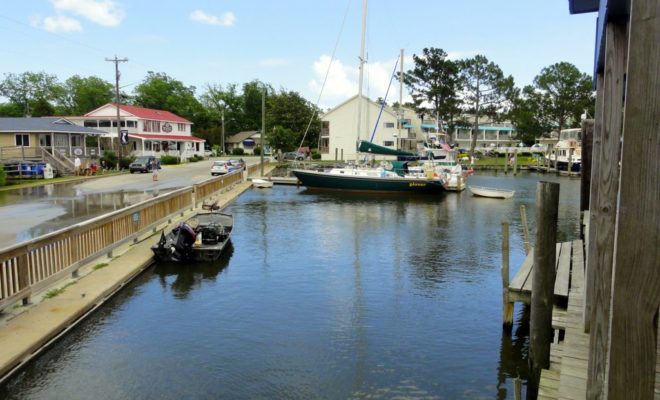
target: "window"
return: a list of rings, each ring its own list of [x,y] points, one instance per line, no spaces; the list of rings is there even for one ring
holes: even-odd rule
[[[111,125],[110,121],[108,120],[102,120],[100,121],[99,122],[99,127],[110,127]]]
[[[129,121],[131,120],[127,121],[127,125],[129,128],[133,128],[137,127],[137,122],[135,121]]]
[[[84,126],[86,127],[90,127],[94,128],[98,127],[98,121],[94,120],[85,120],[84,122]]]
[[[383,140],[383,145],[386,146],[394,146],[394,142],[389,140],[385,140],[384,142]]]
[[[185,132],[186,130],[186,124],[182,123],[178,123],[177,126],[178,131],[181,132]]]
[[[396,125],[392,122],[385,122],[384,125],[385,128],[394,128],[395,126]]]
[[[15,140],[16,146],[30,147],[29,146],[29,134],[18,134],[15,136]]]
[[[74,147],[81,147],[82,145],[82,139],[81,141],[82,136],[80,135],[71,135],[71,145]]]
[[[150,121],[152,122],[152,126],[153,132],[161,132],[160,121]]]

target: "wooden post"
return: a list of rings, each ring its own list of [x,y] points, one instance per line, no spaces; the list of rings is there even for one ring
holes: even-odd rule
[[[339,161],[338,160],[338,148],[335,148],[335,162]]]
[[[507,174],[508,174],[509,155],[508,148],[507,150],[505,153],[504,173]]]
[[[582,122],[582,134],[581,167],[580,165],[581,173],[581,186],[580,207],[580,211],[589,210],[590,206],[589,189],[590,191],[591,178],[592,148],[594,125],[594,120],[586,120]]]
[[[508,290],[509,292],[509,222],[503,221],[501,225],[502,233],[502,264],[501,268],[503,292],[503,326],[508,329],[511,328],[513,321],[513,302],[509,301]]]
[[[554,163],[555,173],[558,174],[559,174],[558,161],[558,154],[556,149],[555,148],[553,152],[554,158]]]
[[[516,176],[518,171],[517,162],[517,149],[514,149],[513,154],[513,172],[514,176]]]
[[[523,229],[524,239],[523,245],[524,245],[525,254],[529,254],[530,249],[529,234],[526,208],[525,204],[520,206],[521,220]]]
[[[27,245],[24,251],[17,257],[18,279],[18,290],[21,291],[29,287],[30,287],[28,253]],[[29,304],[30,298],[31,297],[27,296],[22,299],[22,304],[25,305]]]
[[[536,241],[535,245],[530,317],[530,367],[533,386],[537,388],[540,379],[541,369],[549,367],[550,357],[550,345],[552,341],[552,310],[554,302],[554,289],[556,274],[555,268],[556,258],[556,238],[558,214],[559,184],[542,181],[537,184],[537,194],[536,198],[537,208]]]
[[[522,386],[522,382],[520,378],[521,377],[518,377],[514,378],[514,400],[522,400],[522,389],[521,391]]]
[[[653,399],[656,364],[658,309],[660,305],[660,269],[657,264],[660,259],[660,184],[660,158],[658,152],[660,141],[658,130],[660,123],[660,48],[656,45],[660,34],[660,3],[656,0],[635,0],[630,3],[629,33],[625,104],[619,188],[612,288],[612,302],[609,350],[602,348],[608,355],[607,385],[604,391],[609,398]],[[602,314],[599,318],[608,318]]]
[[[616,217],[617,197],[619,185],[619,163],[622,121],[625,63],[627,44],[626,24],[609,23],[606,27],[605,65],[603,85],[602,113],[598,114],[601,119],[601,141],[598,154],[593,155],[599,158],[599,172],[596,180],[591,181],[598,193],[591,205],[595,213],[595,224],[597,229],[589,235],[593,245],[589,247],[595,251],[589,258],[589,283],[593,284],[589,291],[590,354],[587,397],[591,399],[605,398],[604,387],[606,368],[606,353],[600,350],[607,347],[609,333],[609,322],[612,280],[612,270]],[[608,316],[603,319],[598,316]]]
[[[603,86],[604,79],[603,74],[597,74],[597,87],[596,106],[594,124],[594,132],[592,146],[592,153],[591,182],[598,182],[600,171],[600,159],[602,132]],[[596,253],[596,242],[590,238],[590,240],[586,242],[585,267],[584,305],[583,322],[585,332],[590,332],[591,308],[593,293],[595,268],[591,266],[591,255]],[[594,236],[598,229],[596,219],[597,209],[590,207],[589,222],[590,237]],[[590,184],[590,204],[597,204],[598,190],[596,184]]]
[[[568,155],[567,176],[571,176],[572,172],[573,164],[573,160],[572,162],[574,150],[573,148],[569,148]]]

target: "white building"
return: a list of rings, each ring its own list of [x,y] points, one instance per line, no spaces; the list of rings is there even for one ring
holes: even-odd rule
[[[418,141],[427,141],[427,134],[433,135],[436,131],[437,126],[435,121],[421,120],[414,111],[405,107],[401,109],[402,116],[397,115],[398,110],[388,106],[383,107],[381,113],[381,105],[365,97],[362,98],[361,122],[359,139],[357,132],[358,95],[356,95],[327,112],[322,118],[322,125],[319,149],[323,160],[355,160],[357,155],[356,147],[358,140],[365,140],[394,149],[416,151]],[[383,156],[380,158],[393,158],[387,156]],[[397,122],[401,119],[401,125]]]
[[[192,135],[192,122],[168,111],[159,110],[127,105],[119,105],[120,130],[126,130],[128,134],[128,143],[123,149],[130,149],[130,153],[135,156],[146,155],[153,155],[157,157],[164,155],[176,156],[187,159],[196,154],[203,157],[205,140]],[[113,103],[109,103],[80,117],[68,117],[68,119],[86,127],[97,129],[106,132],[101,143],[101,150],[112,150],[116,148],[118,134],[117,123],[117,106]]]
[[[376,144],[396,149],[416,152],[419,143],[427,142],[435,137],[442,138],[442,134],[437,134],[438,128],[436,119],[421,119],[412,109],[401,107],[401,115],[397,114],[398,110],[389,106],[383,107],[381,113],[381,104],[372,101],[363,96],[362,103],[362,120],[359,139],[357,132],[358,95],[356,95],[328,111],[322,118],[322,127],[320,135],[319,148],[323,160],[355,160],[357,155],[356,145],[359,140],[369,140]],[[477,135],[477,148],[508,147],[515,146],[519,141],[515,139],[515,130],[511,124],[505,123],[500,124],[490,123],[484,118],[484,123],[480,125]],[[456,128],[452,136],[454,143],[463,148],[469,148],[472,136],[471,128]],[[380,158],[393,158],[386,155]]]

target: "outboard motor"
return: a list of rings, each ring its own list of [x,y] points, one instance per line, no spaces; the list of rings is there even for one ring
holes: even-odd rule
[[[179,225],[177,229],[177,234],[175,242],[171,248],[172,254],[172,258],[176,260],[182,260],[187,258],[191,248],[194,243],[196,238],[196,234],[192,227],[184,222]]]

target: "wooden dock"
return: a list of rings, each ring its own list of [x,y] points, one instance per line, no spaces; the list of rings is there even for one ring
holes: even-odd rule
[[[552,317],[552,327],[554,331],[554,340],[551,345],[550,360],[550,367],[542,371],[539,385],[538,398],[545,400],[554,399],[569,400],[586,399],[590,341],[590,335],[585,332],[583,321],[585,277],[585,259],[584,244],[581,239],[557,244],[556,279],[554,288],[555,300]],[[525,259],[521,267],[509,286],[509,301],[521,301],[529,304],[531,299],[533,259],[533,248]],[[660,400],[660,329],[657,336],[656,361],[655,398]]]

